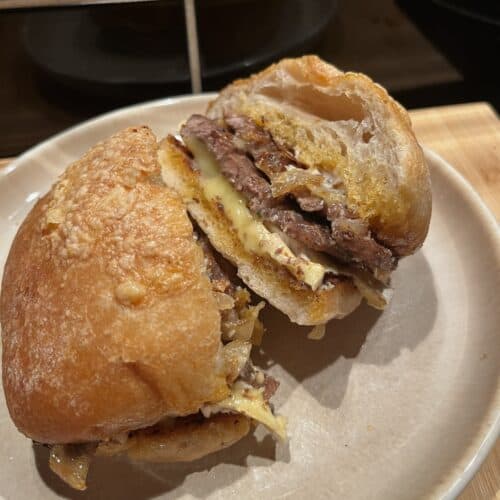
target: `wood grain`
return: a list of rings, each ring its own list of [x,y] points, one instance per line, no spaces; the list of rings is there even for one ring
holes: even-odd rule
[[[498,219],[500,216],[500,121],[492,108],[486,103],[473,103],[469,104],[430,108],[415,110],[410,113],[416,133],[421,143],[434,150],[459,170],[477,191]],[[500,499],[500,441],[496,445],[479,471],[460,496],[460,500],[477,500]],[[14,158],[0,159],[0,168],[5,166]]]
[[[411,116],[414,128],[420,142],[435,151],[452,164],[471,184],[479,194],[497,218],[500,218],[500,122],[493,108],[486,103],[471,103],[469,104],[429,108],[412,111]]]

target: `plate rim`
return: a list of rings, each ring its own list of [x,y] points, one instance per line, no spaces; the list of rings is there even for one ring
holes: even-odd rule
[[[439,498],[446,500],[455,499],[465,488],[479,470],[500,437],[500,384],[497,383],[497,388],[492,398],[490,410],[485,414],[481,428],[472,444],[464,451],[465,455],[456,467],[461,470],[455,474],[454,468],[431,493],[438,494]],[[199,101],[203,104],[217,96],[217,92],[206,92],[198,94],[186,94],[147,101],[116,109],[96,116],[67,128],[35,145],[17,157],[8,165],[0,170],[0,186],[5,178],[20,167],[24,162],[37,154],[52,143],[66,136],[83,131],[87,127],[104,120],[143,108],[151,108],[167,106],[187,102]],[[437,153],[422,144],[425,158],[433,163],[438,164],[441,169],[452,181],[475,209],[494,245],[494,250],[500,262],[500,225],[492,212],[475,189],[459,171]],[[473,450],[467,454],[468,448]],[[461,465],[466,460],[465,466]]]
[[[458,476],[453,480],[453,472],[449,480],[444,479],[445,490],[441,496],[441,500],[451,500],[458,497],[479,470],[500,437],[500,386],[497,382],[497,389],[492,399],[491,410],[485,416],[485,421],[491,419],[491,425],[484,424],[479,431],[484,431],[484,427],[487,427],[485,434],[480,432],[479,445],[475,450],[467,463]],[[495,244],[495,250],[498,261],[500,258],[500,226],[492,212],[475,189],[461,173],[439,154],[427,147],[422,146],[426,159],[431,158],[434,163],[438,163],[447,176],[451,177],[456,184],[460,187],[462,192],[476,208],[479,215],[483,218],[483,222]]]

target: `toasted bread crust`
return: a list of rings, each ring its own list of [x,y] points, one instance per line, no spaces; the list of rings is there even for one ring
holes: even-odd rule
[[[226,396],[227,387],[220,363],[220,315],[204,270],[204,255],[193,239],[192,228],[181,199],[160,182],[156,138],[146,126],[126,129],[92,148],[83,158],[70,166],[45,197],[37,203],[20,228],[11,248],[4,273],[0,306],[3,354],[3,385],[10,414],[18,429],[34,440],[46,443],[97,441],[118,433],[150,425],[167,415],[185,415],[197,412],[205,402],[219,400]]]
[[[173,427],[165,430],[155,429],[153,433],[147,429],[136,432],[122,444],[108,443],[101,443],[97,450],[97,455],[104,456],[111,456],[125,453],[130,458],[137,461],[164,463],[192,461],[209,454],[232,445],[250,432],[251,420],[243,415],[227,414],[217,414],[205,419],[183,422],[176,422]]]

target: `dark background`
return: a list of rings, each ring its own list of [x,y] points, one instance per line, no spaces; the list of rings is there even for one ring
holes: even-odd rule
[[[498,110],[500,105],[500,73],[497,69],[500,50],[500,2],[453,0],[341,0],[337,2],[329,0],[201,0],[197,2],[200,44],[205,90],[214,90],[238,76],[244,76],[284,56],[314,52],[342,69],[364,72],[386,87],[392,95],[408,108],[487,100]],[[0,157],[17,155],[36,143],[69,126],[114,108],[146,100],[190,92],[183,11],[179,1],[165,0],[160,2],[35,10],[0,11]]]

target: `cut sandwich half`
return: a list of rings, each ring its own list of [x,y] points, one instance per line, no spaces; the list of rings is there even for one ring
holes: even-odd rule
[[[257,316],[263,304],[251,305],[249,292],[237,282],[230,268],[216,255],[202,231],[191,223],[180,197],[161,182],[156,139],[147,126],[124,130],[91,149],[83,158],[68,167],[49,192],[33,208],[18,231],[5,266],[0,303],[3,354],[2,365],[3,385],[10,415],[20,431],[37,442],[50,447],[50,468],[73,487],[84,490],[91,456],[124,454],[133,459],[158,462],[190,461],[233,444],[249,432],[252,422],[261,422],[282,440],[286,435],[284,418],[274,415],[269,402],[279,383],[252,365],[250,358],[251,345],[259,342],[264,329]]]
[[[299,324],[318,325],[346,315],[356,308],[364,297],[370,305],[383,309],[391,298],[390,277],[401,257],[411,254],[422,245],[427,233],[432,209],[429,173],[406,112],[387,92],[364,75],[342,72],[313,56],[285,60],[247,79],[237,81],[225,88],[210,105],[205,115],[193,115],[182,124],[179,137],[168,136],[161,144],[159,156],[164,181],[180,193],[191,215],[208,236],[214,248],[237,267],[238,274],[249,287]]]

